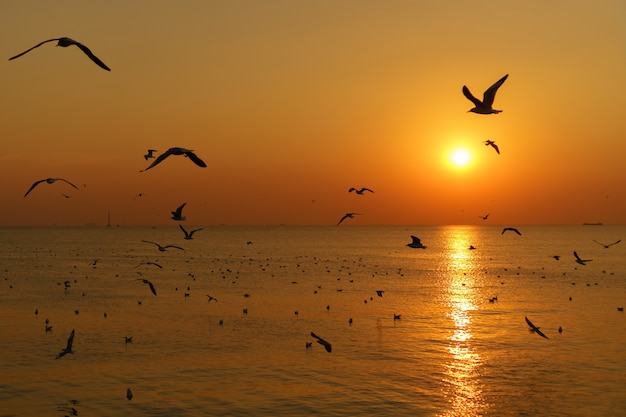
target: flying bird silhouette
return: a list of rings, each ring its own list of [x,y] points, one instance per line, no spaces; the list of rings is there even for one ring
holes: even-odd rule
[[[332,348],[331,344],[315,334],[314,332],[311,332],[311,336],[317,339],[317,342],[325,347],[326,351],[331,354]]]
[[[181,250],[184,250],[184,248],[177,246],[173,245],[169,245],[163,246],[157,243],[152,241],[142,240],[142,242],[149,243],[151,243],[157,246],[159,250],[163,252],[167,250],[167,248],[173,248]]]
[[[202,230],[202,228],[196,229],[189,232],[181,225],[179,225],[180,229],[184,232],[185,236],[184,238],[185,240],[189,240],[193,239],[193,234],[198,231]]]
[[[346,213],[339,221],[337,224],[337,226],[342,223],[345,219],[350,218],[354,218],[354,215],[360,215],[360,213]]]
[[[479,215],[480,218],[484,220],[487,220],[490,215],[490,213],[485,214],[487,215],[481,216]]]
[[[377,295],[380,297],[382,297],[384,292],[383,290],[376,290]]]
[[[153,155],[154,152],[159,152],[156,150],[152,149],[148,149],[146,154],[144,156],[145,160],[147,160],[151,158],[156,158]]]
[[[182,216],[182,211],[186,204],[187,203],[182,203],[176,210],[171,212],[172,216],[171,219],[178,221],[182,221],[186,220],[186,216]]]
[[[602,246],[607,249],[611,246],[617,244],[621,242],[621,239],[618,240],[614,242],[609,244],[605,244],[594,240],[592,241]]]
[[[495,142],[491,140],[487,140],[485,141],[484,142],[485,146],[490,146],[495,149],[495,150],[499,155],[500,153],[498,146],[495,143]]]
[[[526,317],[525,316],[525,320],[530,328],[529,331],[532,333],[536,333],[540,336],[545,338],[548,339],[548,338],[544,333],[540,331],[538,327],[537,327]]]
[[[507,231],[511,231],[516,233],[517,234],[521,236],[521,234],[518,229],[511,227],[506,227],[502,230],[501,234],[503,234]]]
[[[137,279],[148,285],[152,293],[156,296],[157,294],[156,290],[154,286],[149,280],[140,278],[141,279]]]
[[[483,97],[483,102],[473,96],[469,89],[464,85],[462,89],[463,93],[467,99],[473,102],[475,107],[469,110],[469,112],[473,112],[479,114],[496,114],[501,112],[503,110],[496,110],[492,108],[496,93],[498,89],[504,82],[508,78],[508,74],[507,74],[495,83],[484,92]]]
[[[66,347],[60,352],[57,355],[55,359],[58,359],[64,356],[69,353],[73,354],[72,347],[75,333],[74,329],[73,329],[68,338]]]
[[[23,55],[36,48],[48,42],[58,41],[56,46],[67,47],[73,45],[77,46],[84,53],[95,63],[102,68],[110,72],[110,68],[107,66],[97,57],[84,45],[76,41],[66,37],[62,37],[60,38],[55,38],[44,41],[19,54],[8,59],[11,60],[18,58]]]
[[[25,194],[24,197],[25,197],[39,184],[44,182],[48,184],[52,184],[56,182],[57,181],[61,181],[65,182],[76,189],[79,189],[75,185],[68,181],[62,178],[46,178],[48,179],[44,179],[34,182]]]
[[[208,165],[202,160],[191,150],[179,147],[172,147],[155,159],[150,166],[145,169],[139,172],[147,171],[160,163],[164,160],[171,155],[183,155],[188,158],[197,165],[204,168]]]
[[[362,187],[361,189],[357,189],[357,188],[352,187],[347,191],[350,192],[356,192],[356,194],[361,195],[363,195],[365,191],[370,191],[368,192],[374,193],[374,191],[368,188]]]
[[[418,248],[425,249],[426,247],[421,242],[420,238],[417,237],[411,234],[412,242],[407,244],[406,246],[413,248]]]
[[[589,259],[585,260],[580,258],[576,251],[573,252],[573,253],[576,259],[577,264],[586,265],[586,262],[589,262],[593,260]]]

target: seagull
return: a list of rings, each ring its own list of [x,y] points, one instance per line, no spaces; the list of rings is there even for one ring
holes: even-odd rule
[[[148,153],[144,155],[145,160],[147,160],[151,158],[156,158],[153,155],[154,152],[159,152],[156,150],[152,149],[148,149],[147,152]]]
[[[348,192],[352,192],[353,191],[357,193],[355,194],[362,195],[363,195],[365,191],[370,191],[368,192],[374,193],[374,191],[368,188],[363,187],[360,189],[356,189],[358,188],[351,187],[348,191]]]
[[[142,265],[153,265],[159,268],[163,268],[162,265],[159,264],[155,262],[146,261],[148,262],[142,262],[138,265],[135,267],[138,267]],[[150,242],[153,243],[155,242]]]
[[[74,329],[73,329],[67,341],[67,345],[66,346],[62,351],[57,354],[56,359],[58,359],[69,353],[73,354],[72,347],[74,337],[75,333]]]
[[[580,258],[576,251],[573,252],[573,253],[576,259],[577,264],[586,265],[586,262],[589,262],[593,260],[589,259],[585,260]]]
[[[346,213],[340,220],[337,224],[338,225],[342,223],[346,218],[354,218],[354,215],[360,215],[360,213]]]
[[[208,302],[213,301],[217,302],[218,300],[210,295],[207,294],[206,296],[209,298],[207,300]]]
[[[521,236],[521,234],[518,229],[511,227],[506,227],[502,230],[501,234],[503,234],[507,231],[511,231],[516,233],[517,234]]]
[[[152,241],[142,240],[142,242],[155,244],[158,247],[159,251],[163,251],[162,252],[166,251],[167,248],[173,248],[181,250],[184,250],[184,248],[177,246],[173,245],[169,245],[163,246],[157,243]]]
[[[125,340],[125,344],[131,343],[133,341],[133,337],[132,336],[128,337],[129,336],[124,336]]]
[[[44,41],[17,55],[14,56],[8,59],[13,60],[42,45],[48,42],[58,41],[56,46],[67,47],[73,45],[77,46],[80,49],[95,63],[102,68],[110,72],[110,68],[106,65],[90,51],[90,49],[78,42],[69,38],[65,37],[55,38]]]
[[[208,165],[203,161],[191,150],[179,147],[172,147],[155,159],[150,166],[145,169],[140,171],[141,172],[146,171],[152,168],[158,164],[171,155],[183,155],[188,158],[197,165],[204,168]]]
[[[136,280],[140,280],[144,283],[148,285],[149,285],[151,291],[156,297],[157,293],[156,290],[154,286],[149,280],[140,278]]]
[[[607,249],[611,246],[621,242],[621,239],[618,240],[612,243],[608,244],[601,243],[595,240],[592,240],[596,243],[602,246]]]
[[[127,388],[126,396],[129,401],[133,398],[133,394],[130,388]]]
[[[490,146],[495,149],[495,150],[499,155],[500,153],[498,146],[495,143],[495,142],[491,140],[487,140],[485,141],[484,142],[485,146]]]
[[[380,297],[382,297],[384,292],[383,290],[376,290],[377,295]]]
[[[551,256],[551,257],[558,261],[559,259],[560,261],[560,255],[555,255]]]
[[[536,333],[540,336],[545,338],[548,339],[548,338],[544,333],[540,331],[538,327],[536,327],[526,316],[525,319],[527,323],[530,328],[530,332],[532,332]]]
[[[411,234],[412,242],[406,245],[407,246],[413,248],[418,248],[425,249],[426,247],[421,242],[420,238],[417,237]]]
[[[396,320],[400,320],[401,318],[401,314],[395,314],[394,312],[393,317],[394,321]]]
[[[462,90],[465,97],[474,103],[475,107],[469,110],[469,112],[473,112],[479,114],[496,114],[501,112],[501,110],[496,110],[492,108],[496,93],[498,89],[504,82],[508,78],[508,73],[485,91],[483,97],[483,102],[473,96],[469,89],[464,85]]]
[[[490,213],[485,214],[487,215],[481,216],[479,214],[479,217],[483,220],[487,220],[490,215]]]
[[[35,187],[41,183],[46,182],[44,183],[52,184],[56,182],[57,181],[63,181],[65,182],[76,189],[79,189],[75,185],[68,181],[62,178],[46,178],[48,179],[44,179],[34,182],[25,194],[24,197],[26,197]]]
[[[171,219],[178,221],[182,221],[186,220],[186,216],[182,216],[182,211],[186,204],[187,203],[183,203],[174,211],[171,212],[172,216]]]
[[[316,333],[311,332],[311,336],[315,338],[316,338],[318,343],[324,346],[327,352],[331,353],[332,349],[332,348],[331,344],[315,334]]]
[[[179,225],[180,229],[184,232],[185,236],[184,238],[185,240],[189,240],[193,239],[193,234],[198,231],[202,230],[202,228],[193,230],[189,232],[187,232],[185,228],[181,225]]]

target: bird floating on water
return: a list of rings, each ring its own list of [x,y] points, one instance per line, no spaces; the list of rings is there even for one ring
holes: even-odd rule
[[[184,248],[177,246],[173,245],[169,245],[163,246],[157,243],[152,241],[142,240],[142,242],[149,243],[151,243],[157,246],[159,250],[163,252],[167,250],[167,248],[173,248],[181,250],[184,250]]]
[[[377,295],[380,297],[382,297],[384,292],[383,290],[376,290]]]
[[[157,165],[165,159],[171,155],[183,155],[188,158],[197,165],[204,168],[208,165],[202,160],[191,150],[179,147],[172,147],[155,159],[150,166],[145,169],[139,172],[147,171]]]
[[[54,183],[58,181],[62,181],[65,182],[76,189],[79,189],[74,184],[62,178],[47,178],[37,181],[35,181],[28,190],[25,194],[24,197],[26,197],[35,187],[41,183],[53,184]]]
[[[491,140],[487,140],[485,141],[484,142],[485,146],[491,146],[499,155],[500,153],[498,146],[495,143],[495,142]]]
[[[325,347],[326,351],[331,354],[332,348],[331,344],[315,334],[314,332],[311,332],[311,336],[317,339],[317,342]]]
[[[68,338],[66,347],[60,352],[57,354],[56,359],[58,359],[64,356],[69,353],[73,354],[72,348],[75,332],[74,328]]]
[[[548,338],[544,333],[540,331],[538,327],[537,327],[526,317],[525,316],[525,320],[530,328],[529,331],[532,333],[536,333],[540,336],[545,338],[548,339]]]
[[[132,400],[133,396],[133,394],[130,388],[127,388],[126,396],[129,401]]]
[[[593,261],[590,259],[584,259],[580,258],[576,251],[573,252],[573,253],[576,259],[577,264],[586,265],[586,261],[587,262]]]
[[[346,213],[339,221],[337,224],[337,226],[342,223],[345,219],[350,218],[354,218],[355,215],[362,215],[359,213]]]
[[[106,65],[97,57],[93,54],[89,48],[82,44],[74,40],[67,37],[62,37],[58,38],[55,38],[44,41],[19,54],[8,59],[13,60],[48,42],[57,41],[57,46],[66,47],[73,45],[77,46],[84,53],[95,63],[102,68],[110,72],[110,68]]]
[[[171,212],[172,216],[171,219],[178,221],[182,221],[186,220],[186,216],[184,216],[182,215],[182,211],[186,204],[187,203],[182,203],[176,210]]]
[[[202,230],[202,228],[192,230],[189,232],[181,225],[179,225],[180,229],[184,232],[185,236],[184,238],[185,240],[189,240],[193,239],[193,234],[198,231]]]
[[[146,154],[144,156],[145,160],[147,160],[151,158],[155,158],[156,157],[152,154],[159,151],[152,149],[148,149]]]
[[[362,195],[367,191],[373,193],[375,192],[369,188],[363,187],[359,189],[352,187],[347,191],[350,192],[356,192],[356,194],[361,195]]]
[[[421,242],[420,238],[417,237],[411,234],[412,242],[407,244],[406,246],[413,248],[418,248],[425,249],[426,247]]]
[[[602,246],[607,249],[611,246],[617,244],[621,242],[621,239],[618,240],[614,242],[609,244],[605,244],[594,240],[592,241]]]
[[[492,108],[496,93],[498,89],[504,82],[508,78],[508,74],[507,74],[495,83],[484,92],[483,97],[483,102],[473,96],[469,89],[464,85],[462,89],[464,95],[468,99],[474,103],[475,107],[469,110],[469,112],[473,112],[479,114],[496,114],[501,112],[503,110],[496,110]]]
[[[521,234],[518,229],[511,227],[506,227],[502,230],[501,234],[503,234],[507,231],[511,231],[519,235],[521,235]]]

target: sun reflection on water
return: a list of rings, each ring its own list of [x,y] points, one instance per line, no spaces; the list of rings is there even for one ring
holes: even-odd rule
[[[444,370],[444,393],[451,407],[440,416],[479,416],[484,414],[487,408],[483,395],[480,369],[483,363],[483,359],[474,346],[472,339],[473,312],[477,309],[475,302],[479,294],[476,272],[477,265],[471,249],[470,249],[472,234],[470,229],[457,227],[449,229],[447,235],[448,257],[446,267],[449,278],[444,301],[449,307],[448,317],[452,320],[453,329],[448,339],[447,349],[450,355],[450,359]]]

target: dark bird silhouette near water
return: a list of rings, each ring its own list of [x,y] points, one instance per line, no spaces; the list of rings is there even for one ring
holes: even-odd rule
[[[483,220],[487,220],[490,215],[490,213],[485,214],[487,215],[481,216],[479,214],[479,217]]]
[[[189,232],[181,225],[179,225],[180,229],[184,232],[185,236],[184,238],[185,240],[189,240],[193,239],[193,234],[198,231],[202,230],[202,228],[196,229]]]
[[[532,332],[536,333],[540,336],[545,338],[548,339],[548,338],[544,333],[540,331],[538,327],[537,327],[526,317],[525,316],[525,320],[530,328],[529,331]]]
[[[417,237],[411,234],[412,242],[407,244],[406,246],[413,248],[418,248],[425,249],[426,247],[421,242],[420,238]]]
[[[621,239],[618,240],[614,242],[609,244],[605,244],[594,240],[592,241],[602,246],[607,249],[611,246],[617,244],[621,242]]]
[[[332,351],[332,347],[331,344],[315,334],[314,332],[311,332],[311,336],[317,339],[317,342],[325,347],[326,351],[330,353]]]
[[[72,348],[75,332],[74,328],[68,338],[66,347],[60,352],[57,354],[56,359],[58,359],[64,356],[69,353],[73,354]]]
[[[73,45],[77,46],[84,53],[95,63],[102,68],[110,72],[110,68],[104,64],[101,60],[92,53],[91,50],[84,45],[76,41],[66,37],[59,38],[55,38],[44,41],[19,54],[8,59],[13,60],[48,42],[57,41],[57,46],[66,47]]]
[[[355,215],[360,215],[360,213],[346,213],[339,221],[337,224],[337,226],[342,223],[345,219],[350,218],[354,218]]]
[[[191,150],[179,147],[172,147],[155,159],[150,166],[145,169],[139,172],[147,171],[160,163],[164,160],[171,155],[183,155],[188,158],[198,166],[204,168],[208,165],[202,160]]]
[[[586,261],[587,262],[593,261],[591,259],[587,259],[587,260],[580,258],[576,251],[573,252],[573,253],[576,259],[577,264],[586,265]]]
[[[129,401],[132,400],[133,396],[133,394],[130,388],[127,388],[126,396]]]
[[[186,204],[187,203],[182,203],[176,210],[171,212],[172,215],[171,219],[174,220],[178,221],[182,221],[186,220],[186,216],[184,216],[182,215],[182,211]]]
[[[184,248],[177,246],[173,245],[169,245],[163,246],[157,243],[152,241],[142,240],[142,242],[149,243],[151,243],[157,246],[159,250],[163,252],[167,250],[167,248],[173,248],[181,250],[184,250]]]
[[[551,257],[558,261],[559,259],[560,261],[560,255],[555,255],[551,256]]]
[[[156,296],[157,294],[156,290],[154,286],[149,280],[140,278],[136,280],[140,280],[144,283],[148,285],[152,293]]]
[[[483,102],[473,96],[469,89],[464,85],[462,89],[463,93],[467,99],[473,102],[475,107],[469,110],[469,112],[473,112],[479,114],[496,114],[501,112],[503,110],[496,110],[492,108],[496,93],[498,89],[504,82],[508,78],[508,74],[507,74],[495,83],[484,92],[483,97]]]
[[[146,262],[142,262],[138,265],[135,267],[138,267],[142,265],[153,265],[159,268],[163,268],[162,265],[159,264],[155,262],[148,261]],[[155,242],[150,242],[153,243]]]
[[[152,154],[159,151],[152,149],[148,149],[146,154],[144,156],[145,160],[147,160],[151,158],[155,158]]]
[[[48,179],[44,179],[34,182],[25,194],[24,197],[25,197],[39,184],[44,182],[48,184],[52,184],[56,182],[57,181],[61,181],[65,182],[76,189],[79,189],[75,185],[68,181],[62,178],[46,178]]]
[[[374,191],[368,188],[363,187],[359,189],[352,187],[347,191],[350,192],[356,192],[356,194],[361,195],[363,195],[365,191],[367,191],[373,193],[374,193]]]
[[[518,229],[511,227],[506,227],[502,230],[501,234],[503,234],[507,231],[511,231],[519,235],[521,235],[521,234]]]
[[[495,149],[495,150],[499,155],[500,153],[498,146],[495,143],[495,142],[491,140],[487,140],[485,141],[484,142],[485,146],[490,146]]]
[[[383,290],[376,290],[377,295],[380,297],[382,297],[384,292]]]

